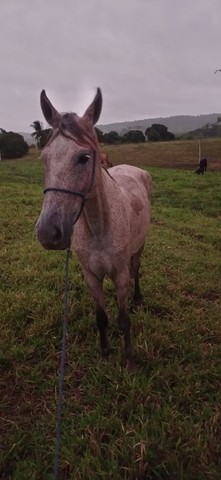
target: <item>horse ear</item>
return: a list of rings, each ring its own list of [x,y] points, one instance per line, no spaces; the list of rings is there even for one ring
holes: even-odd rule
[[[50,125],[54,128],[55,128],[58,126],[61,115],[57,111],[53,106],[47,96],[45,90],[42,90],[40,97],[41,108],[46,121]]]
[[[97,92],[95,96],[93,101],[87,109],[82,117],[88,120],[94,125],[96,124],[99,119],[102,108],[102,94],[100,88],[97,88]]]

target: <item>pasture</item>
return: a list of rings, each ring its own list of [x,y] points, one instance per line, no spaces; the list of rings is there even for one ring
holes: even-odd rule
[[[152,225],[143,257],[141,285],[147,308],[132,314],[132,337],[140,362],[138,373],[131,374],[121,365],[121,338],[117,330],[115,296],[111,283],[106,281],[107,310],[110,320],[109,333],[114,352],[108,361],[100,358],[93,303],[86,288],[75,255],[71,259],[68,338],[60,479],[65,480],[107,480],[111,479],[140,480],[220,480],[221,462],[221,283],[221,144],[219,140],[203,140],[203,155],[209,159],[208,174],[199,177],[193,173],[198,157],[198,143],[187,141],[168,144],[111,146],[105,149],[114,163],[125,162],[148,168],[154,179]],[[34,227],[41,208],[43,181],[43,164],[34,152],[22,160],[0,162],[0,185],[1,191],[0,214],[1,221],[0,284],[1,289],[0,374],[0,479],[5,480],[48,480],[53,478],[54,445],[56,402],[62,321],[65,252],[47,252],[36,242]]]
[[[199,140],[180,140],[178,141],[168,142],[133,144],[129,145],[125,144],[119,145],[105,145],[104,151],[108,153],[114,164],[122,163],[126,163],[140,166],[144,168],[149,167],[156,167],[185,169],[193,171],[198,162]],[[202,157],[207,157],[209,170],[217,171],[221,171],[221,138],[211,139],[211,138],[201,140]]]

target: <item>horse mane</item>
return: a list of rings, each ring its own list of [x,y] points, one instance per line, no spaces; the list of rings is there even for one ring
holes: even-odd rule
[[[61,114],[59,123],[55,129],[53,130],[51,135],[46,145],[47,146],[60,134],[66,137],[71,139],[80,145],[85,145],[85,144],[90,146],[94,149],[98,150],[98,145],[97,136],[95,131],[88,122],[86,122],[84,118],[80,117],[75,113],[65,113]]]

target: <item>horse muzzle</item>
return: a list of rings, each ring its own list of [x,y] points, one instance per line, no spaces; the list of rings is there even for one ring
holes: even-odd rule
[[[61,250],[69,248],[70,246],[71,237],[73,224],[72,222],[66,222],[65,224],[61,224],[55,216],[54,217],[45,219],[40,217],[36,225],[36,235],[38,240],[45,249],[52,250]]]

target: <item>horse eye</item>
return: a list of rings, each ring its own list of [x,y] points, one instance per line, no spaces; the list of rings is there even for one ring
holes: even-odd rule
[[[78,159],[78,163],[82,164],[82,165],[87,163],[88,159],[89,161],[90,155],[88,154],[81,154]]]

